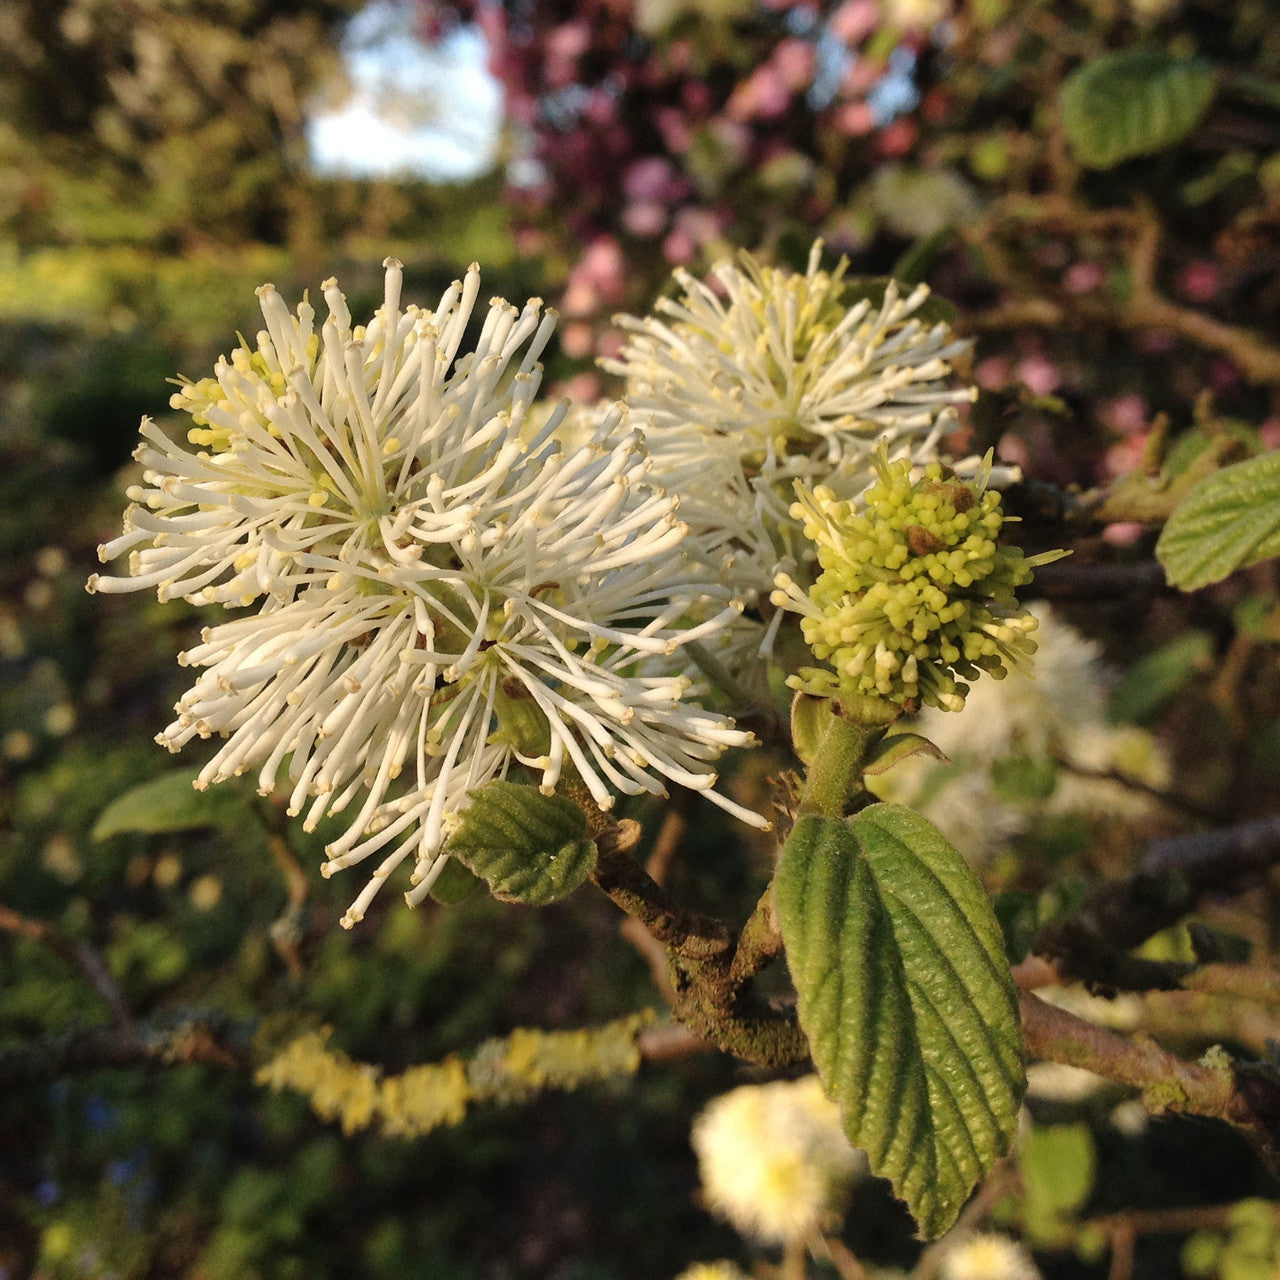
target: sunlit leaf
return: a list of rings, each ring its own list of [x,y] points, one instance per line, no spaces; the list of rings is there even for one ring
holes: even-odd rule
[[[204,791],[196,791],[193,785],[195,772],[189,769],[178,769],[130,789],[110,803],[99,815],[90,834],[96,842],[126,832],[151,834],[225,825],[244,821],[247,808],[244,797],[236,791],[223,787],[212,787]]]
[[[581,809],[564,795],[544,795],[536,787],[495,780],[477,791],[446,848],[466,868],[486,881],[494,897],[541,906],[569,893],[589,876],[596,863],[596,846],[587,836],[587,820]]]
[[[1159,49],[1111,53],[1079,67],[1063,84],[1060,95],[1063,128],[1079,161],[1092,168],[1110,168],[1125,160],[1163,150],[1186,137],[1207,112],[1216,91],[1216,77],[1211,67],[1199,60],[1180,58]]]
[[[1280,554],[1280,450],[1222,468],[1196,485],[1168,520],[1155,549],[1170,583],[1188,592],[1209,585],[1240,569]]]
[[[1011,1145],[1025,1083],[1018,1006],[997,923],[987,895],[961,858],[929,822],[901,806],[879,804],[845,820],[809,815],[800,819],[783,851],[776,882],[778,916],[798,997],[798,1014],[824,1085],[840,1106],[849,1140],[867,1152],[873,1172],[889,1179],[928,1237],[938,1236],[954,1222],[968,1195]]]

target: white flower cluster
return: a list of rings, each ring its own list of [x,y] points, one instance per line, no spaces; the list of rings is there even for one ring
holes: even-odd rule
[[[91,591],[157,589],[160,597],[253,610],[210,627],[180,662],[202,669],[159,741],[175,752],[195,737],[227,739],[199,775],[198,787],[254,770],[262,793],[289,791],[289,809],[313,827],[326,815],[343,814],[348,828],[328,849],[327,873],[383,855],[343,923],[355,923],[392,869],[412,859],[411,904],[425,897],[444,863],[443,844],[470,791],[522,763],[548,792],[573,772],[603,808],[615,794],[662,793],[667,781],[709,792],[712,800],[758,826],[761,819],[713,792],[715,759],[728,747],[751,744],[751,736],[693,703],[677,652],[685,643],[717,634],[739,611],[723,590],[691,574],[681,546],[688,528],[675,517],[677,500],[649,481],[650,457],[620,408],[608,413],[586,445],[566,454],[554,437],[564,411],[532,413],[554,319],[535,299],[520,310],[494,299],[473,350],[459,354],[481,288],[477,267],[449,289],[434,310],[400,306],[402,266],[387,260],[384,303],[368,326],[355,325],[335,282],[322,286],[329,315],[321,325],[306,300],[291,314],[272,285],[258,290],[266,329],[172,399],[195,423],[183,443],[146,420],[136,457],[143,468],[121,536],[99,549],[104,562],[129,551],[129,577],[93,576]],[[701,621],[691,627],[685,613],[696,603]]]
[[[866,1170],[865,1155],[853,1148],[842,1130],[838,1106],[827,1097],[816,1075],[797,1080],[737,1088],[713,1100],[695,1121],[692,1134],[707,1204],[741,1232],[767,1243],[807,1242],[816,1233],[837,1226],[846,1209],[851,1186]]]
[[[958,1234],[946,1247],[939,1270],[942,1280],[1040,1280],[1040,1273],[1026,1248],[1011,1238],[1000,1234],[967,1232]]]
[[[763,265],[749,255],[716,266],[705,283],[677,270],[678,298],[661,300],[649,318],[617,317],[631,335],[619,358],[602,364],[625,379],[625,397],[649,441],[657,466],[682,499],[681,514],[704,561],[745,597],[767,599],[777,573],[809,558],[799,524],[790,514],[795,480],[827,486],[844,498],[860,495],[875,478],[873,459],[882,440],[891,458],[934,459],[938,440],[954,425],[953,403],[974,398],[975,390],[948,385],[953,360],[968,348],[945,324],[926,325],[916,316],[930,291],[922,284],[902,297],[892,280],[876,302],[845,278],[846,262],[830,273],[821,269],[818,241],[803,275]]]
[[[1070,814],[1138,821],[1151,811],[1153,800],[1140,788],[1168,786],[1171,771],[1165,753],[1150,733],[1135,726],[1109,724],[1106,714],[1106,681],[1097,646],[1055,615],[1047,605],[1039,601],[1028,608],[1037,621],[1037,653],[1024,664],[1011,669],[1004,681],[977,681],[959,713],[925,708],[915,726],[950,758],[950,765],[915,757],[871,782],[880,797],[915,807],[939,827],[960,851],[981,861],[1025,829],[1035,814]],[[1001,795],[993,774],[1011,760],[1056,767],[1051,795],[1034,802],[1016,802]]]

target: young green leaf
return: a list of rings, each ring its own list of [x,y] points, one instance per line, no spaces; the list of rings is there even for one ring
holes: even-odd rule
[[[1017,1000],[990,900],[959,855],[929,822],[900,806],[878,803],[845,820],[812,815],[801,817],[784,849],[775,879],[778,917],[798,995],[798,1013],[824,1086],[839,1105],[850,1142],[866,1150],[873,1172],[888,1178],[930,1239],[952,1225],[970,1192],[1012,1144],[1025,1081]]]
[[[243,795],[230,788],[214,787],[204,791],[194,790],[195,770],[179,768],[132,788],[116,798],[100,813],[91,831],[92,840],[99,841],[126,832],[150,834],[179,831],[244,821],[247,806]]]
[[[865,776],[879,776],[911,756],[922,754],[934,760],[944,763],[951,763],[945,753],[927,738],[912,732],[905,732],[884,737],[871,752],[863,771]]]
[[[596,865],[597,847],[587,835],[587,820],[581,809],[564,795],[543,795],[536,787],[495,780],[475,792],[445,850],[476,875],[485,880],[495,898],[540,906],[566,895],[585,880]]]
[[[1064,82],[1060,94],[1062,124],[1077,158],[1089,168],[1108,169],[1127,159],[1160,151],[1180,141],[1198,124],[1210,106],[1217,88],[1214,70],[1199,60],[1180,58],[1159,49],[1114,52],[1082,65]]]
[[[1218,470],[1196,485],[1167,521],[1156,547],[1156,553],[1171,584],[1189,592],[1218,581],[1235,571],[1280,554],[1280,451],[1273,451]]]

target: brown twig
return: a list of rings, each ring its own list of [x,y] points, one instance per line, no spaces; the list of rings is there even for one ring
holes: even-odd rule
[[[672,863],[686,834],[688,823],[683,814],[673,807],[669,807],[665,813],[646,863],[647,874],[659,885],[664,885]]]
[[[817,1242],[839,1274],[842,1280],[870,1280],[870,1274],[844,1242],[835,1236],[820,1236]]]
[[[108,971],[102,957],[92,947],[71,938],[48,922],[32,919],[0,904],[0,930],[39,942],[80,970],[94,992],[111,1013],[112,1020],[117,1028],[132,1030],[133,1020],[118,986]]]
[[[267,834],[268,848],[283,878],[286,891],[286,908],[270,927],[269,932],[274,947],[293,979],[300,982],[305,971],[299,947],[302,913],[310,891],[310,882],[289,841],[289,823],[282,804],[264,801],[258,808]]]
[[[1038,936],[1033,951],[1054,963],[1063,976],[1096,984],[1133,989],[1177,987],[1186,969],[1136,959],[1125,954],[1156,933],[1185,917],[1205,895],[1232,889],[1265,872],[1280,859],[1280,815],[1260,820],[1152,842],[1135,871],[1122,882],[1105,884],[1069,919],[1050,923]]]
[[[1141,1091],[1144,1105],[1155,1114],[1187,1114],[1226,1121],[1244,1132],[1273,1174],[1280,1174],[1280,1078],[1264,1066],[1234,1062],[1220,1049],[1194,1064],[1182,1060],[1145,1036],[1128,1037],[1092,1024],[1027,992],[1019,999],[1027,1055],[1079,1067]]]
[[[0,1048],[0,1088],[14,1088],[102,1070],[207,1065],[246,1071],[254,1066],[252,1046],[257,1027],[254,1022],[234,1020],[219,1012],[192,1011],[177,1020],[140,1024],[131,1032],[111,1027],[82,1028]],[[718,1051],[716,1046],[678,1023],[648,1025],[638,1032],[635,1043],[643,1062],[657,1063]]]
[[[1175,1234],[1188,1234],[1196,1231],[1222,1229],[1229,1226],[1233,1213],[1238,1209],[1236,1204],[1182,1208],[1141,1210],[1135,1209],[1087,1219],[1082,1225],[1096,1228],[1110,1234],[1119,1227],[1126,1226],[1136,1235]]]
[[[668,955],[665,947],[640,920],[629,915],[619,926],[619,934],[638,951],[648,966],[654,981],[663,999],[669,1006],[675,1004],[676,992],[671,980]],[[670,807],[666,811],[645,865],[645,872],[657,886],[663,885],[687,828],[687,821],[676,808]]]
[[[1064,756],[1054,756],[1054,763],[1060,768],[1073,776],[1087,780],[1111,783],[1140,795],[1144,795],[1171,810],[1202,822],[1213,822],[1216,816],[1213,812],[1171,791],[1149,784],[1113,769],[1092,769],[1072,761]]]
[[[234,1022],[219,1014],[199,1013],[168,1027],[138,1025],[128,1030],[118,1027],[93,1027],[0,1048],[0,1088],[11,1088],[104,1069],[202,1064],[244,1069],[250,1066],[251,1024]]]
[[[1116,1225],[1110,1234],[1111,1260],[1108,1272],[1108,1280],[1131,1280],[1135,1258],[1136,1234],[1131,1224],[1123,1222]]]
[[[724,923],[680,907],[629,854],[640,838],[639,825],[629,820],[618,822],[579,795],[599,857],[591,879],[614,903],[648,932],[663,948],[670,962],[673,1014],[688,1028],[735,1056],[761,1066],[778,1067],[809,1059],[808,1041],[790,1011],[782,1013],[753,1003],[744,987],[745,975],[732,969],[735,943]]]
[[[619,924],[619,935],[635,949],[645,961],[650,971],[651,977],[663,1000],[669,1006],[674,1006],[678,995],[671,978],[670,965],[667,950],[639,919],[627,915]]]
[[[1016,195],[995,203],[988,216],[965,231],[966,242],[982,257],[992,278],[1011,295],[1006,304],[979,315],[965,317],[962,327],[971,331],[1024,327],[1058,328],[1068,323],[1110,324],[1123,329],[1163,329],[1211,351],[1227,356],[1248,380],[1257,384],[1280,383],[1280,351],[1251,331],[1218,320],[1202,312],[1169,301],[1159,293],[1154,282],[1159,256],[1160,223],[1149,209],[1092,210],[1057,194],[1034,197]],[[1000,231],[1007,226],[1044,228],[1064,235],[1109,237],[1120,240],[1130,279],[1130,293],[1126,300],[1100,300],[1055,291],[1044,281],[1020,268],[1000,246]]]

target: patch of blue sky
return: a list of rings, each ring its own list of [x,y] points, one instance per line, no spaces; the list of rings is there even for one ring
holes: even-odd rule
[[[815,45],[815,74],[807,94],[808,105],[815,110],[823,110],[834,101],[845,78],[856,62],[856,56],[840,38],[827,25],[822,28]]]
[[[920,94],[915,82],[917,58],[915,52],[904,45],[900,45],[890,54],[887,73],[868,91],[866,98],[876,124],[881,127],[898,116],[915,108],[920,100]]]
[[[460,28],[433,46],[414,34],[409,7],[386,0],[374,0],[349,23],[341,52],[352,91],[336,108],[317,108],[306,126],[311,164],[320,174],[359,177],[414,177],[432,181],[463,181],[486,172],[495,162],[502,117],[502,90],[486,69],[486,46],[474,28]]]

